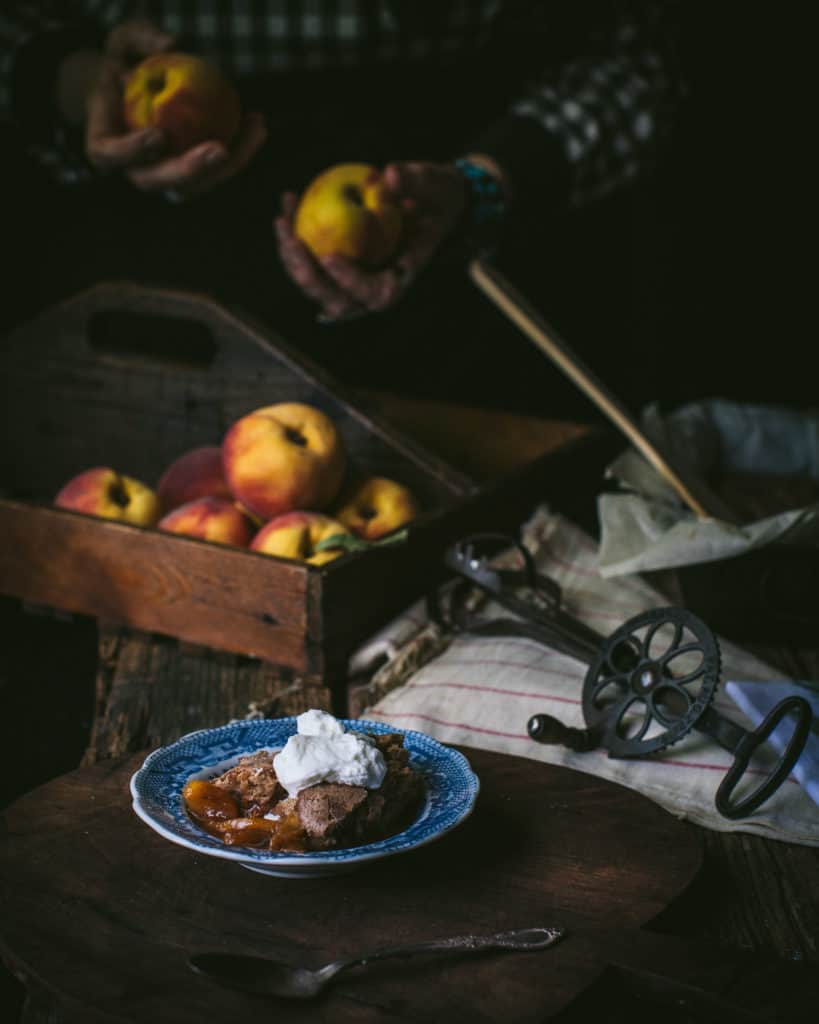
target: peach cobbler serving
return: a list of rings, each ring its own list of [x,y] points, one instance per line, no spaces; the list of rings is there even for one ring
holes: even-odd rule
[[[262,848],[283,852],[309,852],[356,846],[388,837],[404,829],[418,812],[423,794],[423,781],[409,764],[409,756],[400,733],[378,735],[349,731],[330,714],[312,709],[297,717],[297,731],[279,751],[259,750],[242,757],[235,765],[213,779],[190,779],[181,791],[187,812],[200,827],[229,845]]]

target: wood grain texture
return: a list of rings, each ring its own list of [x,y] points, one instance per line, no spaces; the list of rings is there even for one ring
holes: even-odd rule
[[[474,487],[469,479],[372,414],[356,407],[355,397],[313,363],[245,314],[228,309],[204,295],[142,286],[125,281],[98,285],[45,312],[5,336],[0,354],[0,390],[10,423],[14,423],[16,444],[0,453],[1,486],[36,500],[50,500],[66,479],[90,465],[107,464],[113,459],[127,460],[123,470],[151,484],[173,458],[195,446],[219,443],[231,422],[253,409],[280,401],[301,401],[318,406],[338,424],[353,463],[391,469],[415,489],[426,508],[445,505],[453,495],[466,494]]]
[[[89,764],[166,744],[195,729],[214,727],[255,713],[268,717],[298,714],[310,708],[330,709],[331,691],[320,682],[310,682],[294,672],[258,659],[232,655],[111,624],[99,625],[99,656],[96,677],[96,712],[83,764]]]
[[[590,432],[588,424],[563,421],[494,410],[461,404],[405,398],[402,394],[382,391],[364,393],[364,399],[387,421],[414,438],[427,450],[435,453],[476,481],[486,483],[516,471],[539,458]]]
[[[391,573],[398,581],[387,602],[363,602],[354,569],[339,564],[319,573],[283,561],[48,508],[59,488],[79,471],[103,464],[153,485],[173,459],[196,446],[219,444],[230,424],[253,409],[283,401],[301,401],[321,409],[334,421],[344,442],[351,474],[382,475],[400,480],[414,492],[424,513],[417,526],[446,514],[455,501],[476,491],[469,479],[378,418],[355,407],[353,399],[321,371],[252,322],[205,297],[120,283],[93,288],[12,331],[0,348],[0,399],[15,441],[0,450],[0,527],[10,539],[0,558],[0,591],[23,599],[114,620],[221,649],[254,655],[314,676],[329,675],[348,650],[422,588],[423,557],[436,557],[427,543],[413,552],[413,572]],[[337,626],[321,600],[322,585],[332,571],[342,577],[344,620]]]
[[[291,881],[260,876],[237,865],[194,854],[153,834],[131,811],[126,782],[142,758],[110,761],[63,776],[17,801],[6,811],[6,830],[0,848],[4,912],[1,928],[3,954],[15,968],[47,985],[68,1013],[88,1006],[102,1019],[120,1021],[238,1019],[259,1011],[258,1000],[222,990],[186,970],[187,953],[221,947],[313,964],[389,942],[558,922],[566,924],[572,936],[547,953],[386,962],[348,976],[315,1005],[268,1004],[278,1021],[495,1021],[540,1022],[589,984],[605,966],[607,950],[594,942],[595,934],[605,935],[612,954],[611,929],[634,929],[656,915],[693,878],[701,862],[701,843],[692,830],[632,791],[566,769],[483,751],[466,750],[483,786],[474,815],[453,833],[424,848],[336,878]]]
[[[22,502],[0,502],[0,529],[7,540],[1,560],[3,588],[19,597],[70,611],[102,617],[242,653],[263,655],[302,670],[310,669],[308,642],[318,643],[317,624],[309,621],[307,599],[309,572],[303,567],[237,549],[50,508],[32,509]]]

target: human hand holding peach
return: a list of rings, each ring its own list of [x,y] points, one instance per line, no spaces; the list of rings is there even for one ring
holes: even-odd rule
[[[195,499],[175,508],[164,516],[157,524],[157,529],[216,543],[226,544],[238,547],[248,547],[255,532],[254,526],[232,501],[217,497],[208,496]]]
[[[234,498],[255,515],[267,520],[283,513],[299,509],[319,510],[328,506],[337,496],[345,473],[346,457],[342,438],[331,419],[319,409],[303,403],[285,402],[258,409],[239,419],[229,428],[222,445],[223,466],[228,487]]]
[[[241,118],[241,104],[235,88],[216,66],[196,56],[177,52],[166,52],[150,55],[135,66],[128,75],[124,87],[123,107],[125,123],[133,130],[155,127],[162,133],[167,151],[170,155],[179,155],[204,142],[214,141],[229,149],[238,132]]]
[[[453,164],[426,162],[397,162],[386,165],[381,180],[381,203],[401,208],[404,227],[400,245],[385,267],[374,268],[352,258],[357,249],[350,240],[355,220],[341,200],[328,197],[323,202],[328,217],[333,210],[345,213],[338,231],[349,244],[333,246],[315,243],[315,230],[307,231],[308,220],[295,193],[282,195],[280,216],[274,220],[278,250],[286,271],[295,284],[320,307],[320,319],[339,320],[385,309],[397,302],[458,222],[466,205],[466,189],[463,177]],[[310,195],[310,189],[321,182],[321,176],[304,194],[303,203],[310,199],[313,208],[322,196]]]
[[[95,72],[84,100],[86,154],[90,163],[101,170],[124,170],[159,158],[163,147],[162,135],[158,130],[147,127],[129,130],[125,123],[123,113],[122,82],[130,65],[134,62],[171,49],[175,38],[144,19],[133,19],[120,24],[109,33],[102,54],[95,56]],[[58,78],[65,73],[62,66]],[[71,91],[70,86],[64,85],[64,90]]]
[[[216,68],[196,57],[170,52],[175,40],[148,22],[137,20],[118,25],[109,36],[94,86],[87,97],[86,150],[89,161],[100,170],[121,170],[135,187],[147,192],[172,191],[176,198],[189,198],[208,190],[243,169],[267,137],[263,117],[254,113],[242,119],[236,90]],[[133,59],[140,61],[135,68],[130,67]]]
[[[315,565],[322,565],[344,554],[346,549],[341,546],[318,550],[318,546],[334,537],[350,537],[349,532],[334,518],[311,511],[295,510],[273,518],[254,536],[250,550],[306,562]]]
[[[347,163],[334,166],[319,174],[310,184],[299,201],[293,223],[293,232],[317,260],[334,254],[343,256],[363,267],[376,269],[384,265],[395,252],[401,237],[403,218],[401,207],[389,190],[382,174],[376,167],[363,163]]]
[[[136,479],[120,474],[108,467],[93,467],[77,475],[67,482],[56,496],[54,504],[60,508],[141,526],[154,526],[160,517],[160,504],[157,496],[151,488]]]

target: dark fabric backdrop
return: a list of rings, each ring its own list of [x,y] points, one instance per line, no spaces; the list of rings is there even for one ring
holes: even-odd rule
[[[815,387],[807,366],[799,230],[806,217],[795,174],[800,158],[799,96],[789,48],[800,35],[799,27],[745,10],[740,30],[733,4],[716,9],[691,5],[681,52],[691,88],[670,146],[655,176],[590,207],[560,217],[528,216],[498,255],[498,264],[596,371],[634,410],[654,399],[666,405],[717,394],[735,398],[814,404]],[[271,227],[281,187],[301,188],[315,173],[338,160],[415,156],[423,144],[429,156],[443,155],[450,135],[455,149],[475,128],[440,116],[432,127],[407,104],[403,116],[391,120],[357,85],[334,105],[308,104],[319,112],[307,117],[304,105],[275,98],[270,144],[246,176],[206,199],[177,207],[143,197],[112,180],[92,189],[68,190],[51,185],[7,137],[2,165],[5,238],[9,239],[2,322],[7,325],[100,278],[127,277],[202,290],[248,310],[350,384],[382,387],[410,395],[452,399],[552,415],[594,418],[592,406],[470,285],[460,264],[447,262],[418,280],[410,296],[391,312],[340,326],[322,326],[278,267]]]

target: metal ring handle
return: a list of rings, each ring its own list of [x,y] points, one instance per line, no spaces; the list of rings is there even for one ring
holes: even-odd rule
[[[717,790],[715,801],[716,808],[721,815],[732,820],[748,816],[777,791],[790,774],[804,747],[810,732],[813,716],[811,705],[803,697],[793,696],[783,700],[772,709],[757,729],[746,734],[737,746],[734,761]],[[797,720],[788,745],[773,770],[747,798],[731,804],[731,796],[747,769],[752,755],[768,738],[779,723],[792,711],[796,712]]]

